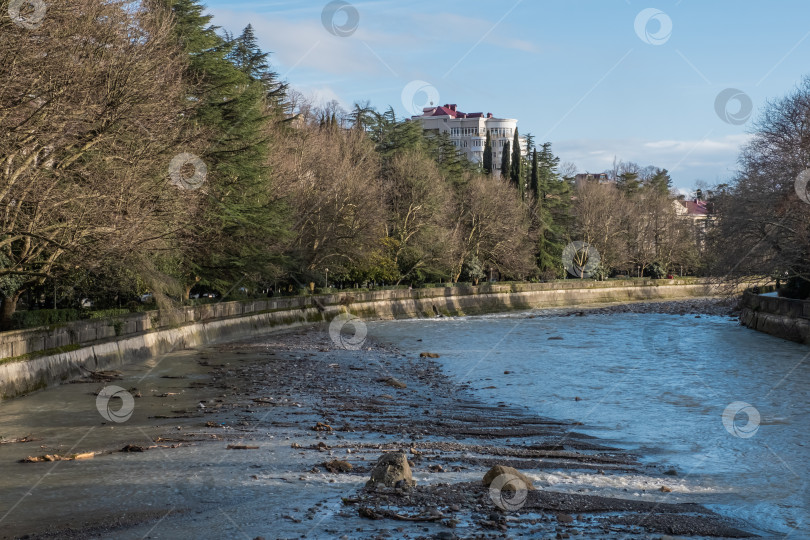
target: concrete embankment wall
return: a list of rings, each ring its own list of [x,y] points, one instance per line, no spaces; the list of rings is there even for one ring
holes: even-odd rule
[[[713,289],[709,283],[696,280],[657,280],[618,282],[583,282],[573,281],[564,282],[405,290],[393,290],[214,304],[180,309],[169,313],[150,312],[135,314],[118,321],[85,322],[0,334],[0,396],[0,400],[17,396],[84,376],[90,371],[116,368],[130,362],[157,356],[176,350],[258,335],[264,332],[327,321],[346,310],[363,319],[382,319],[468,315],[514,310],[602,303],[676,299],[712,295]],[[67,347],[75,350],[47,355],[53,347]],[[38,352],[44,355],[32,358]]]
[[[810,301],[797,300],[785,298],[766,296],[745,292],[742,297],[740,320],[744,326],[781,338],[805,344],[810,344]]]

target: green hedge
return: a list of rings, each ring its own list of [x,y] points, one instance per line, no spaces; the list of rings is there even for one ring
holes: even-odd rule
[[[80,319],[80,310],[74,309],[49,309],[45,310],[21,311],[15,312],[12,317],[12,323],[15,328],[26,328],[59,324],[75,321]]]
[[[18,311],[13,314],[12,319],[12,324],[15,329],[21,329],[55,325],[82,320],[100,320],[107,319],[129,314],[131,311],[127,309],[112,309],[92,311],[68,308],[69,309],[50,309],[23,311]]]

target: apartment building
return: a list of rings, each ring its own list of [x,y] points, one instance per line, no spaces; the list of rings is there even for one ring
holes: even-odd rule
[[[480,164],[483,160],[487,129],[489,131],[492,144],[492,156],[494,168],[499,175],[502,155],[508,141],[511,145],[517,125],[517,119],[496,118],[490,113],[465,113],[458,111],[456,104],[448,104],[441,106],[424,108],[422,115],[412,116],[413,121],[420,121],[424,130],[429,130],[439,133],[448,133],[452,142],[472,162]],[[526,139],[519,136],[522,155],[526,156],[528,151]]]

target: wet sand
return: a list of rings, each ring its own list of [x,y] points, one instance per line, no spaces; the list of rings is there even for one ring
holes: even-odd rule
[[[733,538],[751,536],[742,527],[677,494],[678,471],[657,470],[640,464],[638,457],[604,445],[597,439],[576,432],[577,426],[531,415],[500,403],[486,403],[445,377],[434,360],[420,357],[421,349],[397,350],[365,342],[361,350],[344,350],[332,341],[326,325],[185,352],[126,370],[113,383],[141,394],[135,401],[136,414],[124,424],[101,424],[90,412],[73,426],[80,434],[92,421],[97,430],[78,442],[63,436],[57,424],[44,429],[40,441],[0,445],[0,478],[14,478],[11,487],[25,499],[10,511],[0,504],[0,536],[7,538],[294,538],[481,538],[515,536],[546,538],[663,538],[667,535]],[[500,463],[528,473],[559,470],[649,477],[652,501],[560,492],[537,483],[516,511],[501,510],[481,480],[488,469]],[[377,458],[387,451],[407,452],[417,484],[413,489],[364,490],[364,485]],[[46,406],[64,392],[91,394],[110,381],[91,380],[22,398]],[[69,451],[100,451],[92,460],[48,463],[17,463],[25,456]],[[675,309],[694,314],[718,308],[712,302],[685,301],[649,304],[644,309]],[[333,459],[352,465],[346,473],[336,469]],[[595,310],[572,310],[552,316],[586,314]],[[67,476],[61,484],[51,482],[58,472]],[[145,451],[120,452],[128,444]],[[28,434],[0,432],[7,439]],[[596,309],[632,309],[625,306]]]

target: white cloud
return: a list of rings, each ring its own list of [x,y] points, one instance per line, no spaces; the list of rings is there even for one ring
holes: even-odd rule
[[[494,26],[492,20],[467,17],[453,13],[415,13],[411,15],[415,26],[421,35],[440,36],[442,40],[466,44],[474,44],[480,41],[489,45],[533,53],[539,52],[538,46],[530,41],[517,38],[509,34],[509,29],[506,23]],[[419,39],[418,35],[409,36],[409,39]]]
[[[343,108],[348,110],[352,107],[347,103],[330,87],[326,86],[317,87],[295,86],[295,89],[302,93],[313,105],[322,106],[330,101],[334,100],[338,101]]]
[[[309,68],[326,73],[344,75],[351,72],[355,76],[384,74],[405,76],[400,63],[402,52],[412,50],[419,44],[424,44],[426,35],[434,36],[440,42],[468,45],[483,39],[482,43],[495,46],[529,52],[537,52],[537,47],[531,42],[508,34],[503,24],[492,30],[492,21],[471,18],[453,14],[436,14],[406,13],[401,18],[411,20],[398,25],[398,32],[379,32],[362,23],[350,37],[332,36],[323,26],[319,15],[297,19],[290,17],[291,12],[263,13],[248,12],[232,9],[210,8],[214,23],[237,35],[249,22],[253,27],[261,47],[272,53],[272,61],[279,66],[282,76],[297,68]]]
[[[751,137],[743,134],[711,139],[687,140],[657,140],[627,139],[605,140],[583,139],[559,141],[554,144],[554,151],[563,161],[573,162],[581,172],[602,172],[612,167],[614,158],[624,161],[635,162],[642,166],[652,165],[670,170],[676,184],[682,186],[691,185],[693,181],[700,178],[710,182],[730,176],[735,168],[740,149]]]
[[[308,68],[331,74],[370,74],[381,73],[385,68],[363,44],[363,42],[371,43],[381,40],[380,36],[365,32],[360,28],[349,38],[337,37],[328,33],[321,23],[320,18],[308,18],[304,20],[296,21],[269,14],[254,14],[215,8],[210,10],[214,17],[214,23],[236,34],[249,23],[253,26],[255,34],[262,49],[270,52],[273,64],[279,66],[280,75],[286,79],[294,69]]]

